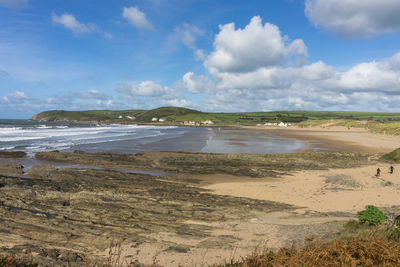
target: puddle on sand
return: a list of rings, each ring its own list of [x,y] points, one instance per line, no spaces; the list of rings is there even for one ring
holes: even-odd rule
[[[40,215],[44,215],[48,218],[46,219],[51,219],[54,217],[49,213],[44,212],[33,210],[27,210],[30,212],[35,215],[39,214]]]

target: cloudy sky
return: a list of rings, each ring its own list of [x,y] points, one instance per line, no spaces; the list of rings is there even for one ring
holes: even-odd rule
[[[0,0],[0,118],[26,118],[41,111],[52,109],[78,110],[97,109],[149,109],[161,106],[181,106],[207,111],[334,110],[379,111],[400,112],[400,0],[394,0],[228,0],[69,0]]]

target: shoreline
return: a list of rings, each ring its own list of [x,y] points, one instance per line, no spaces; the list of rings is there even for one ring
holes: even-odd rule
[[[307,142],[307,147],[296,152],[315,151],[316,148],[321,147],[329,151],[361,152],[374,154],[381,153],[387,153],[392,151],[400,146],[400,136],[387,135],[371,133],[364,129],[360,128],[355,128],[349,129],[345,127],[333,127],[327,128],[319,127],[301,128],[294,126],[285,128],[277,127],[268,127],[244,126],[241,128],[255,131],[275,133],[282,136],[282,137],[293,138]]]

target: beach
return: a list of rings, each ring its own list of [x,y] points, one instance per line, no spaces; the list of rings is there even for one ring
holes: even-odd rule
[[[245,127],[244,128],[256,131],[261,131],[270,132],[290,138],[294,138],[305,141],[308,146],[302,150],[321,149],[347,151],[354,151],[372,153],[387,153],[392,151],[400,146],[400,137],[396,136],[370,133],[366,129],[360,128],[352,128],[336,126],[326,127],[320,127],[320,126],[305,128],[301,128],[294,126],[284,128],[278,127]]]
[[[251,254],[257,247],[273,249],[291,245],[294,241],[300,244],[309,236],[333,238],[346,222],[356,219],[356,213],[368,205],[375,205],[393,216],[400,213],[398,202],[400,195],[400,165],[394,164],[395,170],[393,174],[388,173],[390,163],[379,159],[382,154],[400,146],[400,137],[371,134],[361,129],[323,128],[276,128],[244,127],[219,130],[211,146],[228,150],[223,153],[205,153],[197,151],[160,151],[156,149],[131,154],[87,151],[44,151],[35,153],[35,164],[24,169],[27,159],[23,155],[0,153],[0,199],[1,207],[0,250],[40,264],[80,266],[89,262],[108,262],[110,255],[124,266],[131,264],[159,264],[163,266],[201,266],[234,261]],[[296,140],[284,143],[293,145],[291,153],[255,153],[254,147],[265,149],[258,144],[271,137],[277,140]],[[182,138],[186,147],[199,137],[188,134],[166,143],[165,148],[174,148],[173,144]],[[374,176],[378,167],[382,169],[381,177]],[[241,151],[254,153],[225,153]]]

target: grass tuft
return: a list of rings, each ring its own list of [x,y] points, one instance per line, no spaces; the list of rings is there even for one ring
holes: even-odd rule
[[[370,228],[361,233],[354,234],[349,236],[344,236],[329,242],[319,239],[315,240],[309,239],[303,246],[299,247],[294,244],[290,247],[283,248],[276,252],[269,250],[264,251],[260,253],[256,251],[251,255],[240,261],[219,266],[233,267],[262,266],[359,266],[400,266],[400,246],[398,229],[392,228]]]

